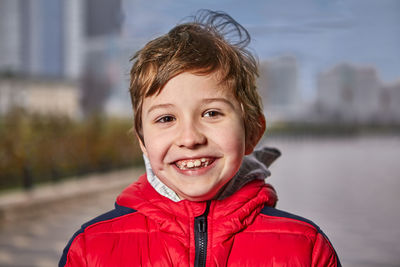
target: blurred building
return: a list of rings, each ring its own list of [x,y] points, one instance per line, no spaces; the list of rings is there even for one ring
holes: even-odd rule
[[[284,56],[262,62],[260,65],[260,76],[258,80],[258,88],[262,97],[265,111],[275,120],[292,120],[296,114],[301,104],[298,86],[298,65],[295,56]]]
[[[49,80],[19,79],[9,78],[0,80],[0,115],[16,108],[22,108],[30,113],[41,114],[48,114],[66,116],[72,118],[76,118],[80,116],[80,105],[79,101],[80,97],[80,92],[76,83],[56,80]]]
[[[0,73],[9,75],[30,76],[53,77],[72,79],[77,79],[80,75],[82,63],[82,17],[81,15],[82,5],[81,1],[77,0],[61,1],[63,0],[32,0],[28,1],[20,0],[0,0]]]
[[[381,99],[382,108],[381,119],[383,122],[394,123],[400,123],[400,79],[398,82],[383,85],[382,90]]]
[[[121,34],[123,23],[122,4],[121,0],[85,0],[85,35],[86,39],[85,48],[85,60],[82,75],[82,103],[85,114],[95,113],[104,111],[108,113],[121,113],[118,108],[123,110],[130,115],[131,110],[129,101],[123,102],[129,99],[127,77],[122,76],[127,73],[123,68],[129,61],[129,56],[133,50],[127,55],[124,46],[125,40]],[[117,102],[113,106],[112,102]]]
[[[351,123],[371,123],[395,121],[400,121],[399,108],[394,102],[400,92],[399,84],[387,85],[383,84],[379,78],[375,68],[371,67],[360,67],[344,63],[336,66],[330,70],[319,74],[317,78],[317,97],[316,106],[318,111],[316,115],[323,120]]]
[[[133,51],[123,47],[124,41],[120,34],[123,21],[121,0],[64,0],[0,0],[0,77],[27,77],[31,79],[56,80],[77,85],[81,91],[80,96],[81,111],[85,114],[103,111],[109,98],[115,94],[124,95],[119,99],[128,99],[127,78],[121,76],[127,73],[120,66],[126,65]],[[121,103],[114,103],[113,107],[121,107]],[[20,90],[18,85],[14,90]],[[3,99],[0,105],[5,105]],[[128,105],[127,111],[131,110]],[[21,95],[15,92],[16,96]],[[0,109],[5,110],[5,106]]]

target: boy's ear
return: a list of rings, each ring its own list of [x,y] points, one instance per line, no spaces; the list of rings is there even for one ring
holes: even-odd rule
[[[255,147],[263,135],[265,131],[266,127],[266,121],[264,115],[260,115],[258,121],[262,127],[258,128],[258,131],[255,131],[251,138],[249,139],[245,149],[245,154],[248,155],[252,153]]]
[[[139,143],[139,145],[142,151],[145,156],[149,156],[147,155],[147,151],[145,147],[144,143],[143,143],[141,138],[138,137],[140,136],[136,136]]]

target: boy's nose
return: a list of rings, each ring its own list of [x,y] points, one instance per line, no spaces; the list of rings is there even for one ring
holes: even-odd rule
[[[194,148],[197,146],[202,145],[206,143],[206,138],[204,134],[192,123],[190,123],[183,125],[178,129],[179,133],[177,136],[177,144],[179,147]]]

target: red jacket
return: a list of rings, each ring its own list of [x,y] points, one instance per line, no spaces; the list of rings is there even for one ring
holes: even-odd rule
[[[275,192],[270,186],[259,180],[252,181],[230,196],[222,200],[214,200],[206,202],[193,202],[186,200],[174,202],[156,192],[143,174],[138,181],[124,190],[117,200],[115,210],[101,216],[82,226],[81,230],[76,233],[65,249],[59,266],[340,266],[338,258],[331,244],[318,227],[308,220],[273,208],[277,199]]]

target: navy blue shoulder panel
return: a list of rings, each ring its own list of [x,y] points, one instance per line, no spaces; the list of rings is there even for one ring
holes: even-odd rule
[[[300,216],[284,211],[268,206],[263,206],[265,207],[261,210],[261,214],[268,215],[268,216],[279,217],[288,218],[300,221],[305,222],[309,224],[315,228],[319,233],[323,234],[322,230],[319,228],[320,227],[310,220]]]
[[[320,228],[320,227],[310,220],[300,216],[287,212],[268,206],[264,206],[260,213],[266,215],[275,217],[279,217],[288,218],[304,222],[309,224],[314,227],[317,231],[325,237],[331,245],[335,252],[338,264],[338,267],[341,267],[341,264],[336,252],[332,244],[329,239],[325,234]]]
[[[69,241],[67,245],[63,250],[63,254],[59,262],[59,267],[61,267],[65,266],[67,258],[67,255],[74,239],[80,234],[84,232],[86,228],[96,223],[97,223],[110,220],[119,217],[132,213],[137,212],[134,209],[118,205],[119,204],[115,203],[115,209],[114,209],[99,216],[82,225],[80,229],[73,236]]]

